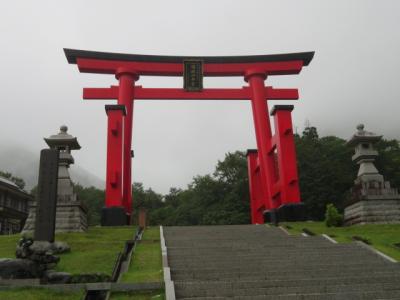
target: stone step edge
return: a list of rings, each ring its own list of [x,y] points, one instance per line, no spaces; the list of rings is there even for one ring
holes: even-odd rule
[[[295,293],[291,293],[282,295],[274,295],[268,296],[270,295],[248,296],[234,296],[229,299],[245,300],[250,299],[254,300],[254,297],[264,297],[258,299],[269,300],[282,299],[286,300],[292,297],[294,300],[305,299],[351,299],[349,296],[359,296],[360,294],[359,292],[342,292],[344,293],[338,292],[340,293],[303,293],[299,294]],[[180,300],[225,300],[227,297],[215,296],[206,296],[204,297],[188,297],[180,298]],[[370,296],[379,295],[387,293],[391,294],[395,293],[400,295],[400,292],[396,291],[375,291],[373,292],[361,292],[361,296]],[[391,298],[387,298],[387,296],[377,298],[377,299],[394,300],[399,299],[397,294],[394,299],[393,296],[388,296]],[[336,297],[334,298],[326,298],[328,297]],[[339,295],[342,298],[338,298]]]
[[[164,236],[164,231],[163,226],[160,226],[160,243],[162,258],[162,263],[164,279],[165,299],[168,300],[176,300],[174,283],[171,278],[171,271],[168,264],[168,257],[167,253],[168,253]]]

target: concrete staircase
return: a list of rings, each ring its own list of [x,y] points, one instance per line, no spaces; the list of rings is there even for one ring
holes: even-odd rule
[[[280,229],[261,225],[234,225],[224,226],[165,227],[164,232],[168,254],[168,259],[177,299],[208,300],[233,299],[275,299],[280,300],[315,299],[349,299],[353,300],[364,299],[400,299],[400,264],[389,262],[355,243],[345,244],[334,244],[322,237],[289,236]]]

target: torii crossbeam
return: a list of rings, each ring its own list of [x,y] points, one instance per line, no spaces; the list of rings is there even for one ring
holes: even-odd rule
[[[119,105],[106,106],[108,118],[108,137],[106,191],[106,201],[102,219],[102,225],[121,225],[127,222],[121,215],[130,216],[132,211],[131,151],[132,135],[133,107],[134,100],[170,100],[251,100],[258,151],[249,151],[249,173],[252,223],[261,223],[265,214],[272,214],[277,210],[301,203],[298,183],[296,161],[290,112],[293,106],[275,106],[273,113],[275,120],[275,135],[272,135],[268,111],[267,100],[298,100],[298,89],[276,89],[263,85],[267,76],[297,74],[312,61],[314,52],[309,52],[273,55],[239,56],[208,56],[204,57],[160,56],[111,53],[68,49],[64,49],[68,62],[77,65],[80,72],[115,75],[119,82],[119,86],[112,86],[108,88],[83,88],[83,99],[115,99]],[[202,76],[241,76],[250,85],[240,88],[206,88],[196,92],[181,88],[145,88],[134,84],[142,76],[185,76],[185,61],[200,61]]]

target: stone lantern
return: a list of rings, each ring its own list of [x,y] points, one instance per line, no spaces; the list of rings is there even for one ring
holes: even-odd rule
[[[374,144],[382,139],[382,136],[377,135],[371,132],[365,131],[363,123],[357,126],[357,131],[348,142],[347,145],[355,147],[355,153],[352,157],[352,160],[359,165],[359,169],[355,183],[357,185],[361,184],[364,188],[375,187],[382,187],[384,183],[384,177],[379,173],[374,164],[376,157],[378,157],[378,152],[374,148]]]
[[[74,159],[70,152],[73,150],[78,150],[82,147],[78,144],[77,138],[67,133],[68,129],[66,125],[60,126],[60,132],[56,134],[44,139],[47,144],[51,149],[55,149],[59,151],[58,179],[57,186],[57,197],[56,220],[56,224],[55,228],[56,232],[62,232],[83,231],[87,230],[87,209],[79,199],[74,191],[73,184],[68,170],[71,164],[74,164]],[[34,225],[36,206],[31,206],[29,216],[24,227],[24,231],[30,231],[34,229]]]
[[[382,136],[364,130],[364,124],[357,125],[357,131],[346,144],[355,148],[355,153],[352,157],[352,160],[359,165],[357,177],[354,182],[354,186],[351,191],[351,196],[347,201],[344,215],[346,224],[350,225],[360,223],[400,223],[400,196],[396,188],[391,188],[389,181],[385,181],[383,176],[379,172],[375,166],[374,163],[379,154],[374,148],[374,144],[382,139]]]
[[[60,131],[57,135],[52,135],[48,138],[44,138],[45,141],[49,147],[49,148],[58,150],[59,152],[58,184],[58,203],[67,203],[72,201],[75,202],[76,200],[76,195],[73,191],[73,185],[68,170],[71,164],[74,164],[74,159],[71,154],[71,150],[77,150],[82,149],[78,142],[77,138],[67,133],[68,127],[64,125],[60,127]]]

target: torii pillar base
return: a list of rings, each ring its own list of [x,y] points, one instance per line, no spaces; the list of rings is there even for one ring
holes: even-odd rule
[[[304,221],[307,219],[306,216],[305,205],[302,203],[293,203],[289,204],[285,204],[279,207],[276,211],[276,215],[279,222],[287,222]]]
[[[128,224],[127,216],[124,207],[120,206],[122,207],[106,207],[102,208],[101,215],[101,226],[124,226]]]
[[[305,207],[303,203],[295,203],[291,204],[282,204],[279,208],[266,211],[265,210],[263,214],[265,223],[269,223],[274,225],[278,225],[280,221],[281,222],[291,222],[304,221],[307,219],[306,216]]]

